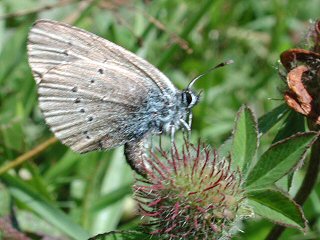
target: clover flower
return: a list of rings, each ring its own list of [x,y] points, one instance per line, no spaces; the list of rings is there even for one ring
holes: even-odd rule
[[[150,228],[151,234],[161,236],[161,239],[217,239],[230,236],[232,230],[235,226],[237,220],[247,216],[241,214],[246,207],[245,194],[241,187],[242,181],[240,172],[237,170],[232,170],[229,159],[220,159],[215,151],[213,151],[200,142],[197,146],[185,142],[180,152],[175,145],[169,153],[158,149],[157,152],[151,152],[151,156],[146,161],[146,178],[142,178],[138,179],[134,187],[135,193],[135,198],[139,204],[140,214],[148,219],[145,224]]]

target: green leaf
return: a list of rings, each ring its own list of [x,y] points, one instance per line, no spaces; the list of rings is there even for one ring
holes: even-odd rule
[[[0,64],[1,68],[0,75],[0,83],[1,85],[10,80],[10,75],[15,71],[25,58],[24,59],[26,41],[27,37],[27,34],[29,30],[28,22],[26,20],[26,24],[18,28],[12,36],[5,44],[0,55]],[[14,52],[16,54],[11,54]]]
[[[73,150],[67,150],[65,154],[61,157],[62,158],[48,170],[45,175],[46,181],[51,182],[49,183],[56,182],[61,178],[63,178],[70,175],[79,161],[83,161],[87,159],[90,159],[90,161],[95,161],[100,159],[103,153],[99,152],[92,152],[84,154],[80,154],[72,151]]]
[[[0,200],[1,198],[0,205],[0,218],[4,216],[6,216],[10,214],[10,211],[11,197],[9,192],[5,185],[3,185],[0,181]]]
[[[240,167],[245,175],[250,166],[256,152],[258,142],[258,137],[257,126],[255,118],[252,112],[248,107],[244,106],[240,110],[237,115],[237,117],[233,133],[233,140],[231,152],[232,159],[233,163]]]
[[[71,169],[73,169],[74,165],[81,159],[81,155],[70,150],[69,149],[59,161],[47,171],[45,177],[48,182],[55,180],[57,177],[66,175],[70,174]]]
[[[100,193],[103,195],[112,194],[116,190],[124,186],[128,186],[129,183],[133,181],[132,170],[127,163],[123,154],[123,148],[118,148],[114,150],[112,158],[110,160],[110,164],[106,173],[105,174],[101,184]],[[105,206],[105,208],[100,210],[94,214],[94,218],[91,224],[91,232],[98,233],[106,231],[110,231],[116,228],[120,221],[122,214],[124,210],[124,205],[125,203],[124,198],[120,201],[118,201],[111,206]]]
[[[277,143],[272,145],[261,157],[260,159],[254,167],[249,173],[245,183],[248,189],[259,189],[263,188],[268,187],[290,172],[304,159],[306,151],[308,150],[317,137],[317,133],[313,132],[308,132],[306,133],[300,133],[293,136]]]
[[[39,194],[32,189],[25,183],[19,179],[14,177],[7,174],[5,174],[0,177],[8,186],[9,190],[14,198],[18,200],[22,203],[27,204],[28,208],[32,210],[48,222],[55,226],[63,232],[75,239],[87,239],[89,236],[87,232],[69,218],[67,215],[47,201]]]
[[[154,236],[153,235],[151,239],[151,236],[145,233],[137,231],[111,231],[111,232],[100,234],[90,238],[87,240],[148,240],[152,239],[156,240],[159,239]]]
[[[10,124],[2,125],[0,125],[0,135],[2,138],[3,143],[6,148],[15,150],[20,151],[23,149],[24,142],[23,135],[24,137],[22,125],[20,122],[11,122]]]
[[[291,110],[284,122],[281,128],[278,132],[274,140],[273,139],[273,143],[277,142],[299,132],[305,132],[305,128],[304,119],[303,115]]]
[[[226,139],[224,143],[219,147],[218,152],[218,156],[221,160],[222,159],[229,156],[230,154],[230,153],[232,146],[232,140],[234,139],[230,138],[227,138],[229,139]]]
[[[248,194],[248,198],[250,199],[249,204],[253,209],[254,213],[280,225],[293,227],[305,231],[307,228],[307,222],[301,207],[296,203],[288,196],[278,190],[272,189],[264,189],[266,190],[253,191]]]
[[[131,190],[132,184],[131,182],[130,184],[122,186],[119,187],[119,188],[98,198],[97,201],[92,204],[92,208],[91,210],[95,212],[101,210],[107,206],[108,206],[117,202],[124,198],[126,196],[130,194],[132,194],[132,188]]]
[[[289,113],[283,123],[280,130],[278,131],[276,136],[275,137],[272,142],[274,143],[284,139],[295,134],[299,132],[305,132],[305,125],[304,116],[292,110],[289,110]],[[292,173],[288,175],[287,184],[287,189],[290,189],[293,179],[293,173]]]
[[[284,103],[275,108],[271,111],[260,117],[258,121],[258,125],[259,133],[265,134],[263,133],[265,133],[269,130],[277,123],[282,119],[289,110],[290,109],[286,106],[288,105]]]

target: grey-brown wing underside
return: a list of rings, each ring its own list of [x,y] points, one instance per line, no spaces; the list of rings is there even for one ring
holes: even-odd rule
[[[170,93],[176,89],[166,82],[171,82],[150,64],[135,55],[112,43],[88,32],[56,22],[41,20],[36,23],[30,32],[28,47],[29,62],[38,86],[40,107],[50,128],[62,142],[78,152],[85,152],[97,149],[106,149],[118,146],[135,139],[137,135],[134,130],[140,126],[145,116],[142,110],[145,100],[152,91]]]
[[[148,80],[153,82],[162,91],[166,91],[170,93],[177,91],[174,86],[168,78],[160,71],[151,64],[127,50],[111,42],[96,35],[78,28],[62,23],[50,20],[38,20],[33,26],[30,32],[28,40],[29,60],[36,79],[37,83],[41,81],[41,75],[57,65],[59,65],[64,62],[72,62],[80,59],[85,60],[91,60],[102,64],[112,60],[124,64],[128,69],[146,77]],[[39,60],[47,60],[47,62],[39,62]],[[31,64],[36,61],[37,65]]]

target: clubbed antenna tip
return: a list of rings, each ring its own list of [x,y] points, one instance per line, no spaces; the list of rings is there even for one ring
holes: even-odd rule
[[[228,60],[224,62],[220,63],[217,65],[209,69],[205,72],[192,80],[189,84],[187,88],[188,89],[190,89],[195,82],[200,78],[212,71],[218,68],[223,67],[230,64],[234,63],[234,61],[230,59],[231,60]]]

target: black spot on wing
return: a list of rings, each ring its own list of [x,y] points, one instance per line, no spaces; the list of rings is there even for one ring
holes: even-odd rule
[[[78,88],[76,86],[72,88],[71,91],[73,92],[77,92],[78,90]]]

